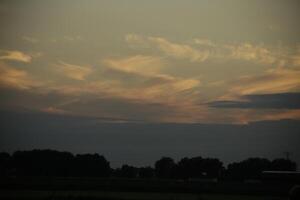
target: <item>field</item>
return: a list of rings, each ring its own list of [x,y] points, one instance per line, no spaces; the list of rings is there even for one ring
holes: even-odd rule
[[[222,194],[199,194],[177,193],[149,193],[141,192],[143,193],[135,192],[122,192],[84,191],[39,191],[19,190],[17,191],[1,191],[0,199],[17,200],[30,200],[28,199],[37,200],[93,200],[287,200],[287,197],[270,196],[258,195],[244,195]]]
[[[79,179],[73,178],[57,178],[53,179],[43,178],[25,178],[21,179],[16,179],[2,180],[0,183],[0,199],[17,200],[85,200],[173,200],[259,200],[288,200],[288,191],[291,185],[279,183],[264,183],[260,182],[246,183],[222,182],[196,181],[189,181],[187,182],[171,180],[143,180],[113,179],[92,179],[83,178]]]

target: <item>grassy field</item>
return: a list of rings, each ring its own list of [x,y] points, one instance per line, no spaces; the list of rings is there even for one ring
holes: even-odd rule
[[[8,190],[4,191],[0,191],[0,199],[9,200],[288,200],[287,197],[270,196],[258,195],[251,195],[213,194],[200,194],[178,193],[158,193],[150,192],[152,193],[140,192],[114,192],[92,191],[51,191],[17,190]]]
[[[215,182],[199,180],[195,181],[162,180],[158,179],[147,180],[143,179],[124,179],[102,178],[60,178],[25,177],[21,178],[0,179],[0,199],[9,200],[228,200],[288,200],[288,192],[292,185],[284,183],[260,182],[244,183],[246,182]]]

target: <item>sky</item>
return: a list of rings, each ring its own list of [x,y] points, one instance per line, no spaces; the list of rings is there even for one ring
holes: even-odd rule
[[[300,120],[300,33],[299,18],[300,4],[298,0],[225,0],[166,0],[162,1],[132,0],[118,1],[114,0],[86,1],[77,0],[49,1],[29,0],[25,1],[7,0],[0,0],[0,108],[2,117],[10,114],[45,115],[74,119],[78,123],[82,123],[76,119],[91,120],[96,123],[109,123],[111,127],[129,124],[141,125],[154,124],[192,125],[199,124],[221,124],[231,126],[249,125],[267,121],[279,122],[286,120]],[[294,126],[292,131],[300,132],[298,127]],[[13,130],[6,130],[6,136]],[[38,125],[33,122],[31,129]],[[285,126],[284,132],[291,131]],[[159,132],[165,132],[162,127]],[[19,118],[15,122],[21,123]],[[12,141],[5,146],[12,145]]]

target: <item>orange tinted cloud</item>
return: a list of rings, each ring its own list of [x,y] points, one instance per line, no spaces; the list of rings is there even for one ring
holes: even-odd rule
[[[88,75],[92,72],[92,70],[91,68],[87,66],[83,66],[75,65],[67,63],[61,61],[59,65],[57,65],[58,69],[58,71],[62,72],[66,77],[73,79],[83,81],[81,80],[85,80]]]
[[[289,54],[285,48],[281,46],[268,46],[261,44],[253,44],[248,42],[232,43],[218,43],[208,39],[204,38],[196,38],[191,42],[182,43],[172,42],[165,38],[161,37],[148,37],[135,34],[129,34],[124,37],[126,41],[131,47],[138,48],[154,48],[159,50],[167,56],[174,58],[182,59],[186,59],[192,62],[203,62],[207,60],[216,60],[220,59],[224,61],[229,60],[242,60],[250,62],[254,62],[266,65],[270,65],[275,64],[281,66],[291,62],[298,63],[296,55]]]
[[[1,51],[0,53],[3,55],[0,55],[0,60],[10,60],[22,62],[27,63],[31,62],[32,58],[33,57],[20,51]]]
[[[187,59],[191,61],[192,62],[202,62],[209,58],[209,52],[205,50],[204,51],[196,49],[191,46],[187,44],[181,44],[173,42],[161,37],[144,37],[139,35],[133,34],[129,34],[125,36],[126,41],[130,44],[128,45],[147,47],[147,46],[151,46],[158,49],[166,55],[173,58],[183,59]]]
[[[139,74],[151,75],[159,73],[159,72],[166,64],[164,60],[162,58],[158,57],[151,56],[135,55],[136,56],[125,57],[127,58],[115,59],[106,59],[102,62],[106,65],[110,67],[121,71],[128,72],[141,73]]]
[[[39,83],[33,80],[27,72],[23,70],[15,69],[4,64],[5,63],[0,63],[0,83],[1,87],[15,88],[18,89],[29,89],[35,86],[37,86],[40,84]]]
[[[280,68],[269,70],[264,74],[255,76],[247,76],[241,77],[238,81],[234,82],[234,84],[230,90],[230,93],[241,95],[251,94],[266,93],[277,93],[296,90],[300,90],[300,72],[299,70]]]

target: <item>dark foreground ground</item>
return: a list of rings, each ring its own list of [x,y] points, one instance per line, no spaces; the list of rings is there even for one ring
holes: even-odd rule
[[[288,193],[293,184],[289,183],[275,182],[219,182],[199,180],[184,181],[168,180],[162,180],[116,179],[70,178],[26,178],[18,179],[15,178],[11,179],[2,179],[0,182],[0,199],[21,200],[27,200],[31,199],[42,200],[77,200],[81,199],[92,200],[222,200],[288,200]]]

